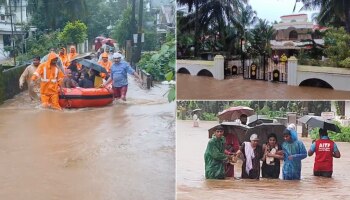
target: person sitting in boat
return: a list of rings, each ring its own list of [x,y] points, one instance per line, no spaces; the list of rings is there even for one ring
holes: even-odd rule
[[[93,83],[94,82],[90,80],[89,75],[87,72],[82,72],[84,73],[81,73],[79,80],[79,87],[86,88],[92,88],[94,87]]]
[[[108,60],[108,55],[106,52],[102,54],[102,61],[101,61],[97,63],[101,65],[101,66],[105,68],[108,73],[107,74],[105,73],[100,73],[100,76],[106,80],[109,78],[110,71],[112,64],[112,62]]]
[[[90,79],[93,83],[93,86],[96,88],[100,88],[100,87],[103,83],[103,79],[100,75],[100,72],[97,71],[93,69],[90,69],[89,73],[90,75]]]
[[[66,75],[63,80],[62,84],[62,88],[74,88],[79,86],[77,82],[73,79],[72,71],[69,69],[66,70]]]

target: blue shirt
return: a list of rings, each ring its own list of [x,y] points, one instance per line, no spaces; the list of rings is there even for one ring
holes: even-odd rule
[[[316,145],[314,141],[311,145],[310,150],[313,152],[315,152]],[[338,150],[336,143],[334,143],[334,147],[333,152],[337,152]],[[321,139],[325,139],[326,140],[330,138],[327,136],[322,136]]]
[[[135,72],[130,66],[127,62],[121,60],[119,63],[113,63],[113,65],[111,67],[111,73],[112,83],[113,87],[121,87],[126,86],[128,85],[128,81],[127,74],[132,74]]]

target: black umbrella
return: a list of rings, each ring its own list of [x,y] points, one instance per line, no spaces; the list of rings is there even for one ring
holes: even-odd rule
[[[249,128],[245,135],[244,141],[250,141],[250,136],[255,133],[256,134],[258,135],[259,141],[260,144],[264,144],[268,142],[268,135],[272,133],[275,133],[277,137],[277,140],[278,144],[282,144],[284,140],[283,136],[283,132],[286,128],[286,126],[282,124],[278,123],[263,123]]]
[[[77,60],[77,62],[85,66],[85,67],[93,69],[99,72],[106,73],[108,73],[104,67],[103,67],[99,64],[93,61],[85,59],[80,59],[82,60]]]
[[[219,125],[224,127],[224,136],[227,136],[228,134],[232,134],[236,135],[237,139],[238,139],[240,144],[243,142],[245,137],[246,137],[246,133],[249,128],[248,126],[240,124],[241,123],[233,122],[224,122]],[[215,131],[218,125],[215,126],[208,130],[209,136],[209,138],[211,138]]]
[[[316,127],[332,131],[339,133],[341,132],[340,128],[330,120],[324,119],[323,117],[317,116],[311,116],[305,115],[297,120],[303,123],[307,124],[310,126],[315,128]]]

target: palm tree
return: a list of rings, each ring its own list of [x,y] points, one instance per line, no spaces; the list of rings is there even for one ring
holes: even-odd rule
[[[320,8],[320,11],[317,17],[317,19],[318,23],[325,25],[329,24],[333,25],[338,22],[341,21],[345,27],[345,28],[349,34],[350,32],[350,1],[348,0],[302,0],[300,1],[305,5],[300,9],[303,10],[309,10],[317,8]],[[300,0],[296,0],[296,2],[299,2]]]
[[[271,48],[270,47],[270,40],[273,38],[274,34],[274,30],[272,26],[268,24],[269,23],[265,20],[259,19],[258,23],[257,24],[251,32],[251,38],[249,38],[251,46],[249,49],[250,54],[254,57],[258,56],[259,55],[267,55],[269,52]]]
[[[235,19],[238,14],[238,7],[242,4],[247,2],[247,0],[224,0],[220,1],[216,0],[211,0],[207,1],[201,0],[177,0],[179,5],[188,5],[188,11],[192,12],[183,18],[183,22],[188,23],[182,27],[194,28],[186,30],[194,30],[195,37],[194,41],[195,51],[195,55],[196,57],[199,50],[198,40],[199,41],[202,32],[207,32],[210,30],[215,30],[220,33],[220,39],[223,44],[226,37],[225,32],[226,27],[229,25],[229,22],[234,23],[232,22],[237,20]]]

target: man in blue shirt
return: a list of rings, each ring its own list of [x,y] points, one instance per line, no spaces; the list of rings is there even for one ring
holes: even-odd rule
[[[114,94],[114,98],[119,99],[123,99],[121,100],[126,101],[126,96],[128,85],[128,81],[127,74],[131,74],[135,76],[140,82],[142,80],[141,79],[137,73],[132,69],[128,63],[122,60],[121,61],[122,55],[119,53],[114,53],[113,55],[113,59],[114,63],[111,67],[111,73],[109,78],[103,85],[104,88],[107,85],[111,82],[112,82],[112,87]]]

